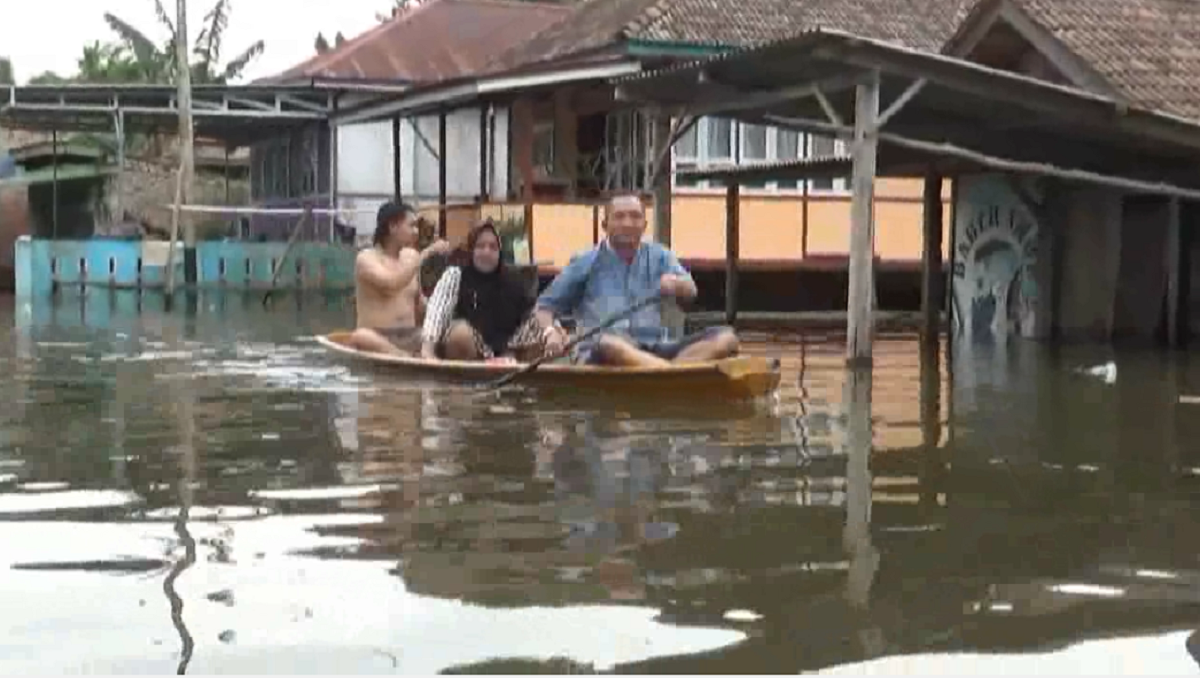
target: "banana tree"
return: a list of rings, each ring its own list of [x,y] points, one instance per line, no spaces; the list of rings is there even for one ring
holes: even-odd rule
[[[228,26],[232,0],[218,0],[206,15],[192,46],[192,61],[189,65],[193,84],[222,84],[239,78],[250,63],[264,51],[264,41],[258,40],[221,66],[221,59],[224,33]],[[105,20],[118,37],[118,44],[133,60],[132,82],[163,83],[174,83],[175,73],[174,47],[177,32],[173,21],[160,0],[155,0],[155,8],[159,23],[167,29],[168,39],[161,43],[156,42],[145,33],[112,13],[104,13]]]

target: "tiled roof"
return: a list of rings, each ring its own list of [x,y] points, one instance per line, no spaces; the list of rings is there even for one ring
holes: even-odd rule
[[[570,17],[539,33],[536,37],[505,54],[493,65],[498,68],[511,68],[615,45],[624,40],[732,47],[742,47],[775,40],[817,27],[850,31],[864,36],[894,41],[915,48],[936,50],[948,39],[974,0],[584,0]]]
[[[496,58],[492,63],[493,70],[505,70],[543,61],[553,60],[605,47],[613,44],[621,38],[625,27],[635,21],[655,5],[670,0],[582,0],[572,10],[571,14],[550,27],[544,29],[531,39]]]
[[[1193,118],[1200,119],[1200,3],[1195,0],[1014,0],[1036,23],[1047,30],[1136,105]]]
[[[571,8],[556,4],[515,0],[428,0],[416,9],[388,20],[326,53],[312,58],[269,80],[275,81],[313,77],[342,79],[393,80],[427,83],[477,74],[497,55],[521,43],[570,14]]]

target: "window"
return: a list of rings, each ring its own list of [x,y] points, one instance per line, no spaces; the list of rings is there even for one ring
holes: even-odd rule
[[[752,162],[764,162],[768,160],[768,127],[761,125],[745,125],[742,130],[742,160]]]
[[[553,121],[535,123],[533,131],[533,140],[532,159],[535,171],[540,173],[544,176],[552,176],[554,169],[555,144],[554,139],[555,133]]]
[[[775,160],[782,162],[795,161],[804,156],[804,150],[802,146],[806,138],[798,131],[786,129],[775,129]],[[794,190],[801,187],[801,180],[793,179],[776,180],[776,188]]]
[[[705,127],[707,131],[707,157],[711,159],[720,159],[733,160],[733,121],[728,119],[708,118],[702,121],[706,123]]]
[[[698,131],[699,124],[694,124],[684,134],[679,137],[674,147],[675,155],[681,159],[694,160],[699,156],[699,138]]]
[[[765,125],[740,123],[727,119],[706,117],[697,120],[693,127],[679,138],[674,147],[674,161],[676,171],[731,164],[794,161],[803,158],[826,157],[844,152],[844,144],[831,138],[806,135],[798,131]],[[790,191],[800,190],[805,185],[799,180],[776,180],[755,185],[747,183],[747,188]],[[818,191],[846,191],[846,180],[840,177],[815,179],[809,182],[810,189]],[[675,178],[676,186],[713,189],[719,187],[719,182],[690,180],[677,174]]]
[[[840,154],[843,150],[843,144],[832,137],[810,135],[809,158],[824,158]],[[846,182],[845,178],[819,177],[810,180],[810,189],[814,191],[845,191]]]

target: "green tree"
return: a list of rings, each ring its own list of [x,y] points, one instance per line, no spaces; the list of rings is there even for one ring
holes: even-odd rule
[[[177,34],[174,23],[164,8],[161,0],[155,0],[155,8],[159,23],[167,32],[168,38],[159,44],[145,33],[112,13],[105,13],[104,19],[119,38],[110,51],[93,55],[102,58],[96,63],[103,68],[99,74],[84,70],[84,61],[89,55],[87,49],[81,63],[80,76],[91,76],[102,82],[117,78],[124,82],[173,83],[175,76],[174,44]],[[193,84],[222,84],[240,77],[248,65],[264,51],[265,43],[259,39],[222,65],[223,36],[228,26],[232,0],[218,0],[205,17],[192,46],[191,76]]]
[[[0,57],[0,85],[10,85],[15,84],[15,82],[11,60],[5,57]]]

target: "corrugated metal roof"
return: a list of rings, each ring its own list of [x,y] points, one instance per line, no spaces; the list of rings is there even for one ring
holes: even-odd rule
[[[495,57],[569,15],[571,8],[555,4],[509,0],[429,0],[415,9],[391,19],[324,54],[316,56],[267,81],[284,81],[302,78],[320,78],[397,81],[427,83],[476,74],[484,69]]]
[[[60,182],[81,179],[92,179],[115,174],[115,168],[109,166],[87,165],[80,165],[60,165],[57,170],[53,167],[47,167],[36,170],[22,172],[6,179],[0,180],[0,187],[19,186],[25,186],[35,184],[50,183],[56,180]]]

